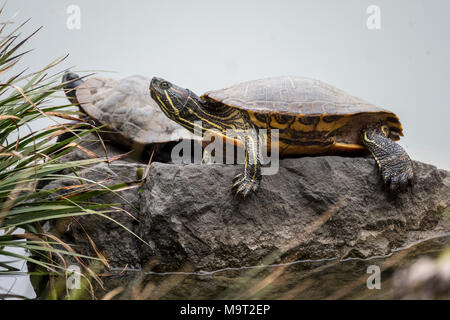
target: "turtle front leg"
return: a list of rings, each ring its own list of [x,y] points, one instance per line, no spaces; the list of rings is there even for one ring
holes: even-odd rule
[[[367,128],[362,134],[362,141],[372,154],[377,163],[384,182],[385,186],[389,185],[390,191],[395,191],[399,189],[403,190],[414,183],[414,173],[413,164],[410,158],[404,149],[399,145],[389,138],[389,131],[388,127],[384,125]]]
[[[261,177],[261,170],[259,148],[259,138],[257,133],[245,136],[245,159],[244,172],[239,174],[234,177],[233,181],[235,182],[233,186],[236,190],[236,195],[240,195],[244,198],[252,191],[256,191],[260,185]]]

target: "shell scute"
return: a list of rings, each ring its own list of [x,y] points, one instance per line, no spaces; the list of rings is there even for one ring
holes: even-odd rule
[[[207,101],[218,102],[253,114],[260,124],[257,115],[262,114],[271,116],[270,126],[282,127],[289,117],[293,117],[302,125],[307,126],[320,121],[320,127],[325,130],[333,131],[338,126],[347,125],[352,119],[376,121],[381,120],[386,122],[399,136],[403,135],[401,125],[397,116],[392,112],[374,105],[357,97],[353,96],[322,81],[303,77],[289,76],[282,76],[250,81],[234,85],[224,89],[207,92],[201,97]]]
[[[144,144],[162,143],[184,139],[199,139],[192,134],[180,125],[172,121],[168,121],[166,117],[150,96],[148,89],[150,79],[140,76],[130,76],[119,81],[105,78],[89,78],[84,83],[77,87],[76,92],[77,99],[84,112],[91,118],[100,123],[105,125],[111,130],[120,134],[123,138],[131,143]]]

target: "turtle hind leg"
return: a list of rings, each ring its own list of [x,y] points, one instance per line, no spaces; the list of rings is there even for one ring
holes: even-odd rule
[[[377,163],[384,182],[385,186],[389,186],[390,191],[394,192],[399,189],[403,190],[407,189],[408,185],[413,185],[415,177],[412,161],[404,149],[388,137],[388,128],[385,126],[380,126],[376,127],[368,128],[362,133],[362,141],[372,154]]]

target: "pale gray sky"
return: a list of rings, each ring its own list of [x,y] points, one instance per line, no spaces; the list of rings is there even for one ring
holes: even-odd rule
[[[33,17],[26,29],[30,31],[41,25],[45,27],[31,42],[30,47],[36,48],[23,63],[34,68],[44,65],[54,58],[71,53],[64,67],[75,66],[79,70],[108,70],[116,73],[98,73],[116,78],[137,74],[148,76],[160,76],[200,94],[208,90],[218,89],[235,83],[267,76],[290,74],[317,78],[371,102],[390,109],[400,117],[406,134],[400,142],[414,159],[434,164],[442,168],[450,169],[449,133],[450,57],[449,33],[450,29],[450,0],[340,0],[294,1],[290,0],[254,1],[231,0],[159,1],[129,0],[123,1],[93,0],[42,0],[38,1],[14,0],[7,4],[4,19],[18,10],[17,22]],[[366,10],[369,5],[378,5],[381,11],[381,30],[369,30],[365,24],[368,17]],[[69,5],[77,5],[81,12],[81,29],[71,31],[65,26],[69,15],[66,11]]]
[[[450,170],[449,129],[450,117],[450,45],[449,41],[450,21],[450,0],[317,0],[311,1],[277,0],[267,1],[221,0],[166,1],[122,0],[39,0],[9,0],[1,20],[7,19],[18,11],[17,22],[32,18],[24,30],[30,32],[41,25],[45,27],[30,43],[29,48],[36,48],[21,64],[34,70],[67,53],[70,57],[59,68],[74,66],[79,70],[109,70],[115,73],[98,72],[102,75],[119,78],[135,74],[163,77],[198,94],[248,80],[277,75],[298,75],[320,79],[363,99],[391,110],[400,117],[406,136],[399,142],[413,158]],[[381,30],[369,30],[365,24],[368,17],[366,10],[369,5],[378,5],[381,11]],[[81,29],[69,30],[66,26],[68,5],[77,5],[81,11]],[[32,295],[29,286],[21,281],[15,292]]]

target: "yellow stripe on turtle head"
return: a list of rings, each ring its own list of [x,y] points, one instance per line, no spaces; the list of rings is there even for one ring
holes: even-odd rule
[[[167,92],[167,90],[164,90],[164,92],[166,96],[166,97],[170,104],[173,110],[175,115],[178,116],[179,116],[179,111],[174,105],[170,97]]]

